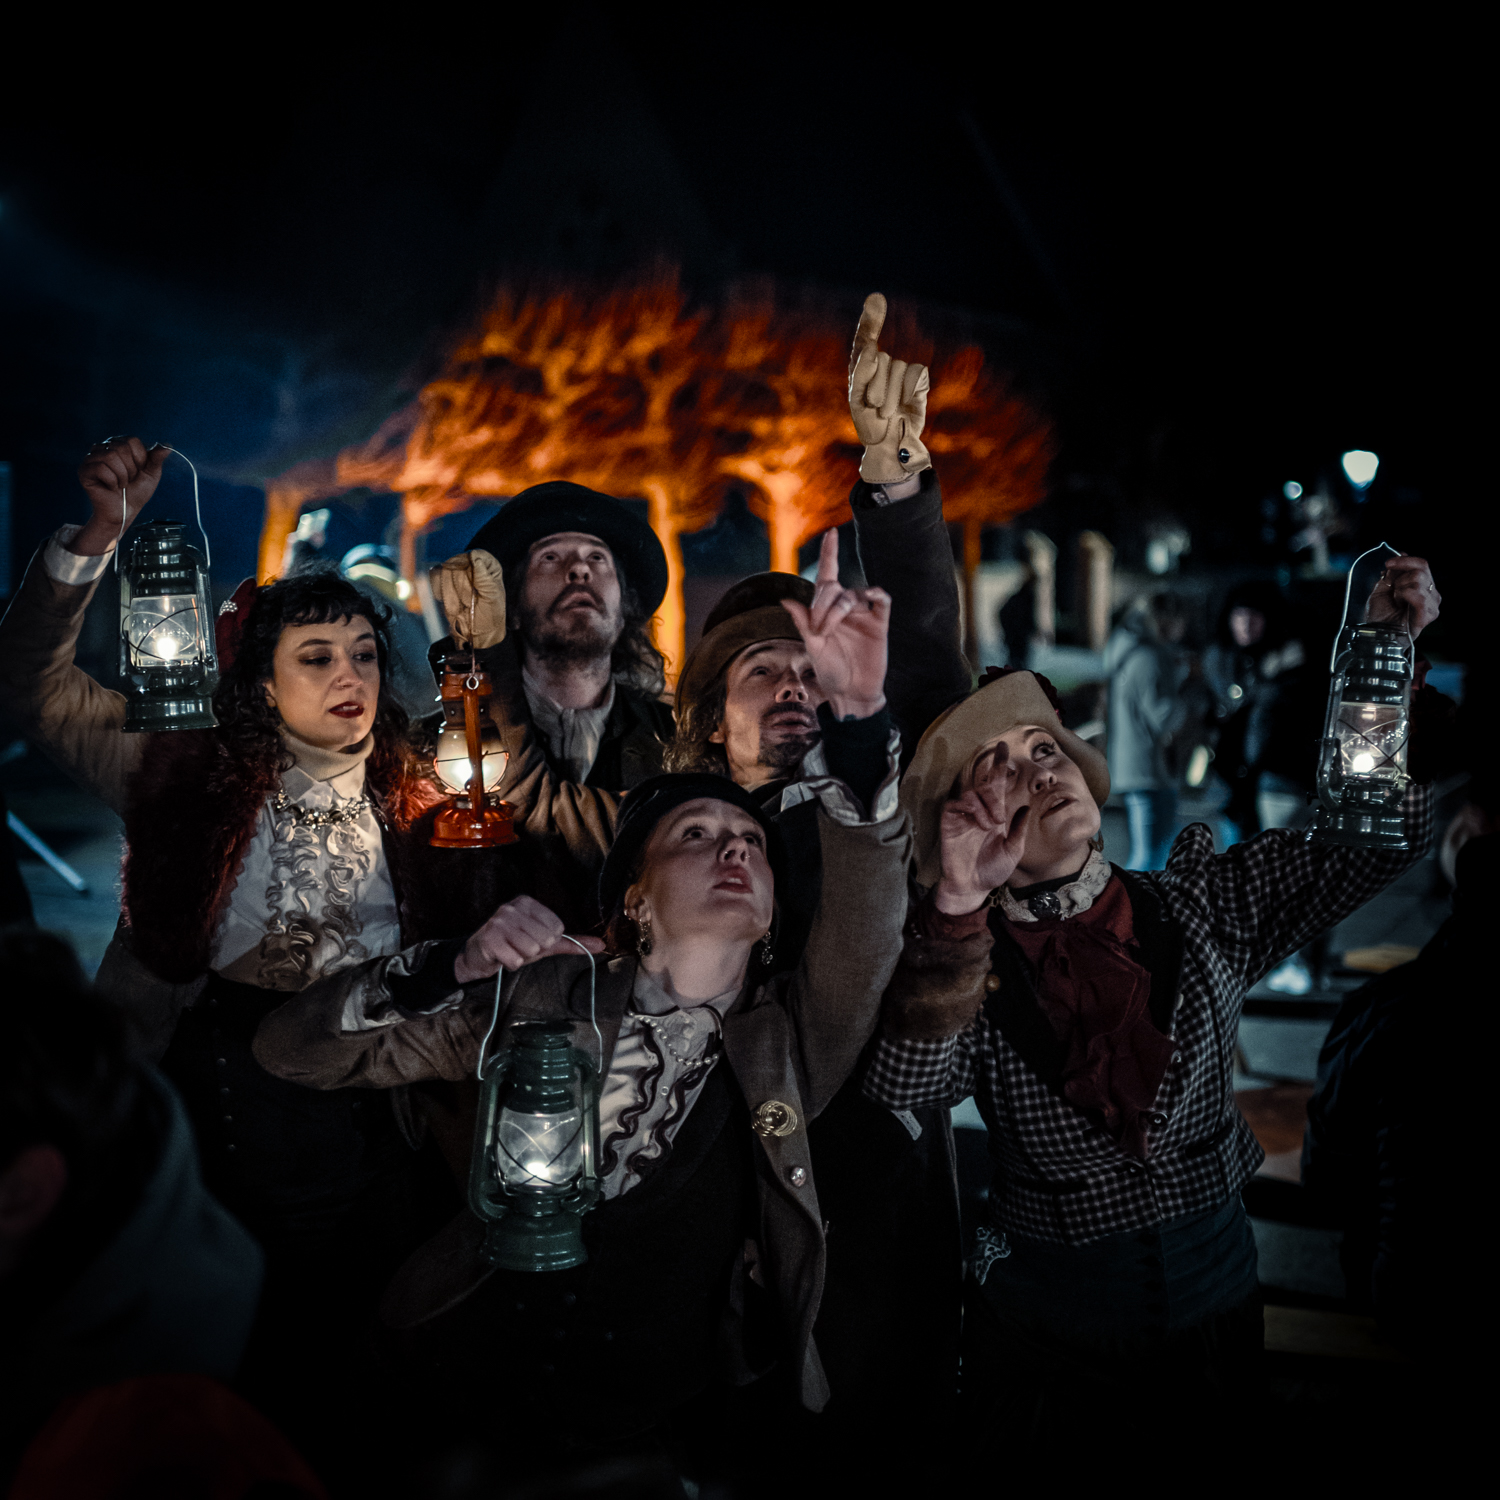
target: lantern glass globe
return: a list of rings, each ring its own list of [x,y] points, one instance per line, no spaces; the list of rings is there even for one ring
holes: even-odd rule
[[[446,726],[440,733],[433,765],[448,791],[461,795],[467,793],[472,772],[465,730],[461,724]],[[493,725],[486,725],[481,735],[481,761],[484,791],[489,792],[498,785],[508,764],[508,753],[503,748],[498,731]]]
[[[559,1113],[540,1114],[526,1113],[502,1108],[496,1134],[496,1169],[510,1188],[554,1189],[571,1187],[583,1172],[583,1111],[575,1107]]]

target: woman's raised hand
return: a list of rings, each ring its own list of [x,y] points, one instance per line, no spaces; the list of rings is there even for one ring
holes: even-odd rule
[[[68,550],[83,556],[100,556],[112,549],[124,526],[133,521],[155,492],[171,448],[158,443],[148,450],[138,437],[113,438],[93,445],[77,473],[91,507],[91,518],[68,545]]]
[[[579,948],[564,937],[564,924],[555,913],[531,897],[522,895],[499,907],[489,920],[471,936],[454,965],[455,980],[461,984],[490,977],[502,968],[513,971],[543,958],[576,954]],[[604,944],[598,937],[580,936],[575,940],[593,953],[603,952]]]
[[[891,602],[888,594],[881,588],[847,589],[839,581],[837,531],[831,528],[823,537],[814,597],[810,607],[790,598],[782,601],[801,634],[821,687],[837,718],[866,718],[883,708]]]
[[[1019,777],[1001,760],[977,777],[973,787],[945,803],[940,823],[941,877],[933,897],[939,911],[954,915],[972,912],[1011,877],[1024,855],[1029,807],[1013,805],[1024,792]]]

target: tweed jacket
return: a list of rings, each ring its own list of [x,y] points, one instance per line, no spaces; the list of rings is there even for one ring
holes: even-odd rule
[[[847,1079],[875,1029],[880,1000],[900,953],[910,835],[905,815],[848,826],[819,811],[823,863],[830,874],[805,952],[795,971],[748,983],[724,1020],[724,1053],[751,1113],[772,1100],[790,1105],[799,1123],[789,1135],[758,1137],[757,1180],[761,1221],[760,1248],[786,1322],[786,1335],[805,1406],[818,1411],[828,1399],[827,1384],[812,1336],[825,1270],[824,1232],[806,1129]],[[391,1087],[434,1079],[460,1080],[472,1075],[496,1002],[492,980],[453,990],[438,1010],[417,1013],[399,1004],[403,979],[420,975],[425,960],[452,963],[448,946],[424,944],[320,980],[263,1020],[254,1045],[255,1058],[270,1072],[314,1088]],[[407,1326],[450,1308],[490,1273],[480,1256],[477,1223],[467,1211],[408,1265],[386,1307],[387,1319]],[[599,1049],[589,1019],[590,961],[581,956],[543,960],[504,979],[498,1036],[520,1020],[568,1019],[580,1049],[597,1056]],[[604,1046],[600,1072],[606,1075],[638,963],[628,956],[599,962],[595,1008]],[[726,1310],[735,1304],[732,1289],[726,1287]]]
[[[972,1093],[988,1128],[992,1170],[989,1212],[997,1230],[1075,1245],[1216,1207],[1238,1192],[1265,1157],[1234,1102],[1232,1078],[1240,1008],[1246,991],[1281,960],[1347,916],[1422,857],[1431,839],[1431,789],[1413,785],[1404,803],[1409,852],[1372,851],[1309,842],[1303,833],[1275,829],[1217,855],[1207,826],[1196,824],[1179,834],[1163,873],[1114,875],[1126,880],[1144,960],[1152,976],[1151,1017],[1177,1043],[1148,1120],[1146,1159],[1128,1153],[1101,1125],[1062,1099],[1057,1046],[999,907],[991,907],[988,932],[943,954],[923,953],[924,940],[909,935],[862,1086],[866,1096],[893,1109],[956,1103]]]

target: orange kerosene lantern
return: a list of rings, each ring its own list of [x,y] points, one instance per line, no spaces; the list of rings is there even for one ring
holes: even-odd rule
[[[443,720],[433,765],[444,786],[454,794],[436,816],[431,843],[433,847],[471,849],[499,847],[517,841],[511,807],[495,793],[509,761],[491,712],[493,689],[488,674],[480,669],[472,656],[467,670],[450,670],[445,662],[440,698]]]

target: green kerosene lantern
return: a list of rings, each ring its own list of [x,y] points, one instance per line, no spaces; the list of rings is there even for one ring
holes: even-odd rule
[[[120,666],[127,704],[125,732],[211,728],[217,723],[210,703],[219,678],[206,562],[198,551],[185,542],[183,523],[159,519],[142,527],[131,542],[120,570]]]
[[[1401,622],[1367,622],[1342,628],[1334,649],[1331,689],[1318,767],[1316,820],[1312,834],[1318,841],[1357,847],[1403,851],[1408,848],[1402,805],[1410,778],[1407,772],[1415,649],[1408,624]]]
[[[560,1271],[587,1261],[580,1220],[598,1199],[598,1072],[591,1060],[572,1045],[572,1028],[565,1022],[524,1022],[511,1029],[511,1045],[482,1066],[480,1103],[470,1181],[470,1207],[489,1224],[482,1254],[494,1265],[510,1271]]]

